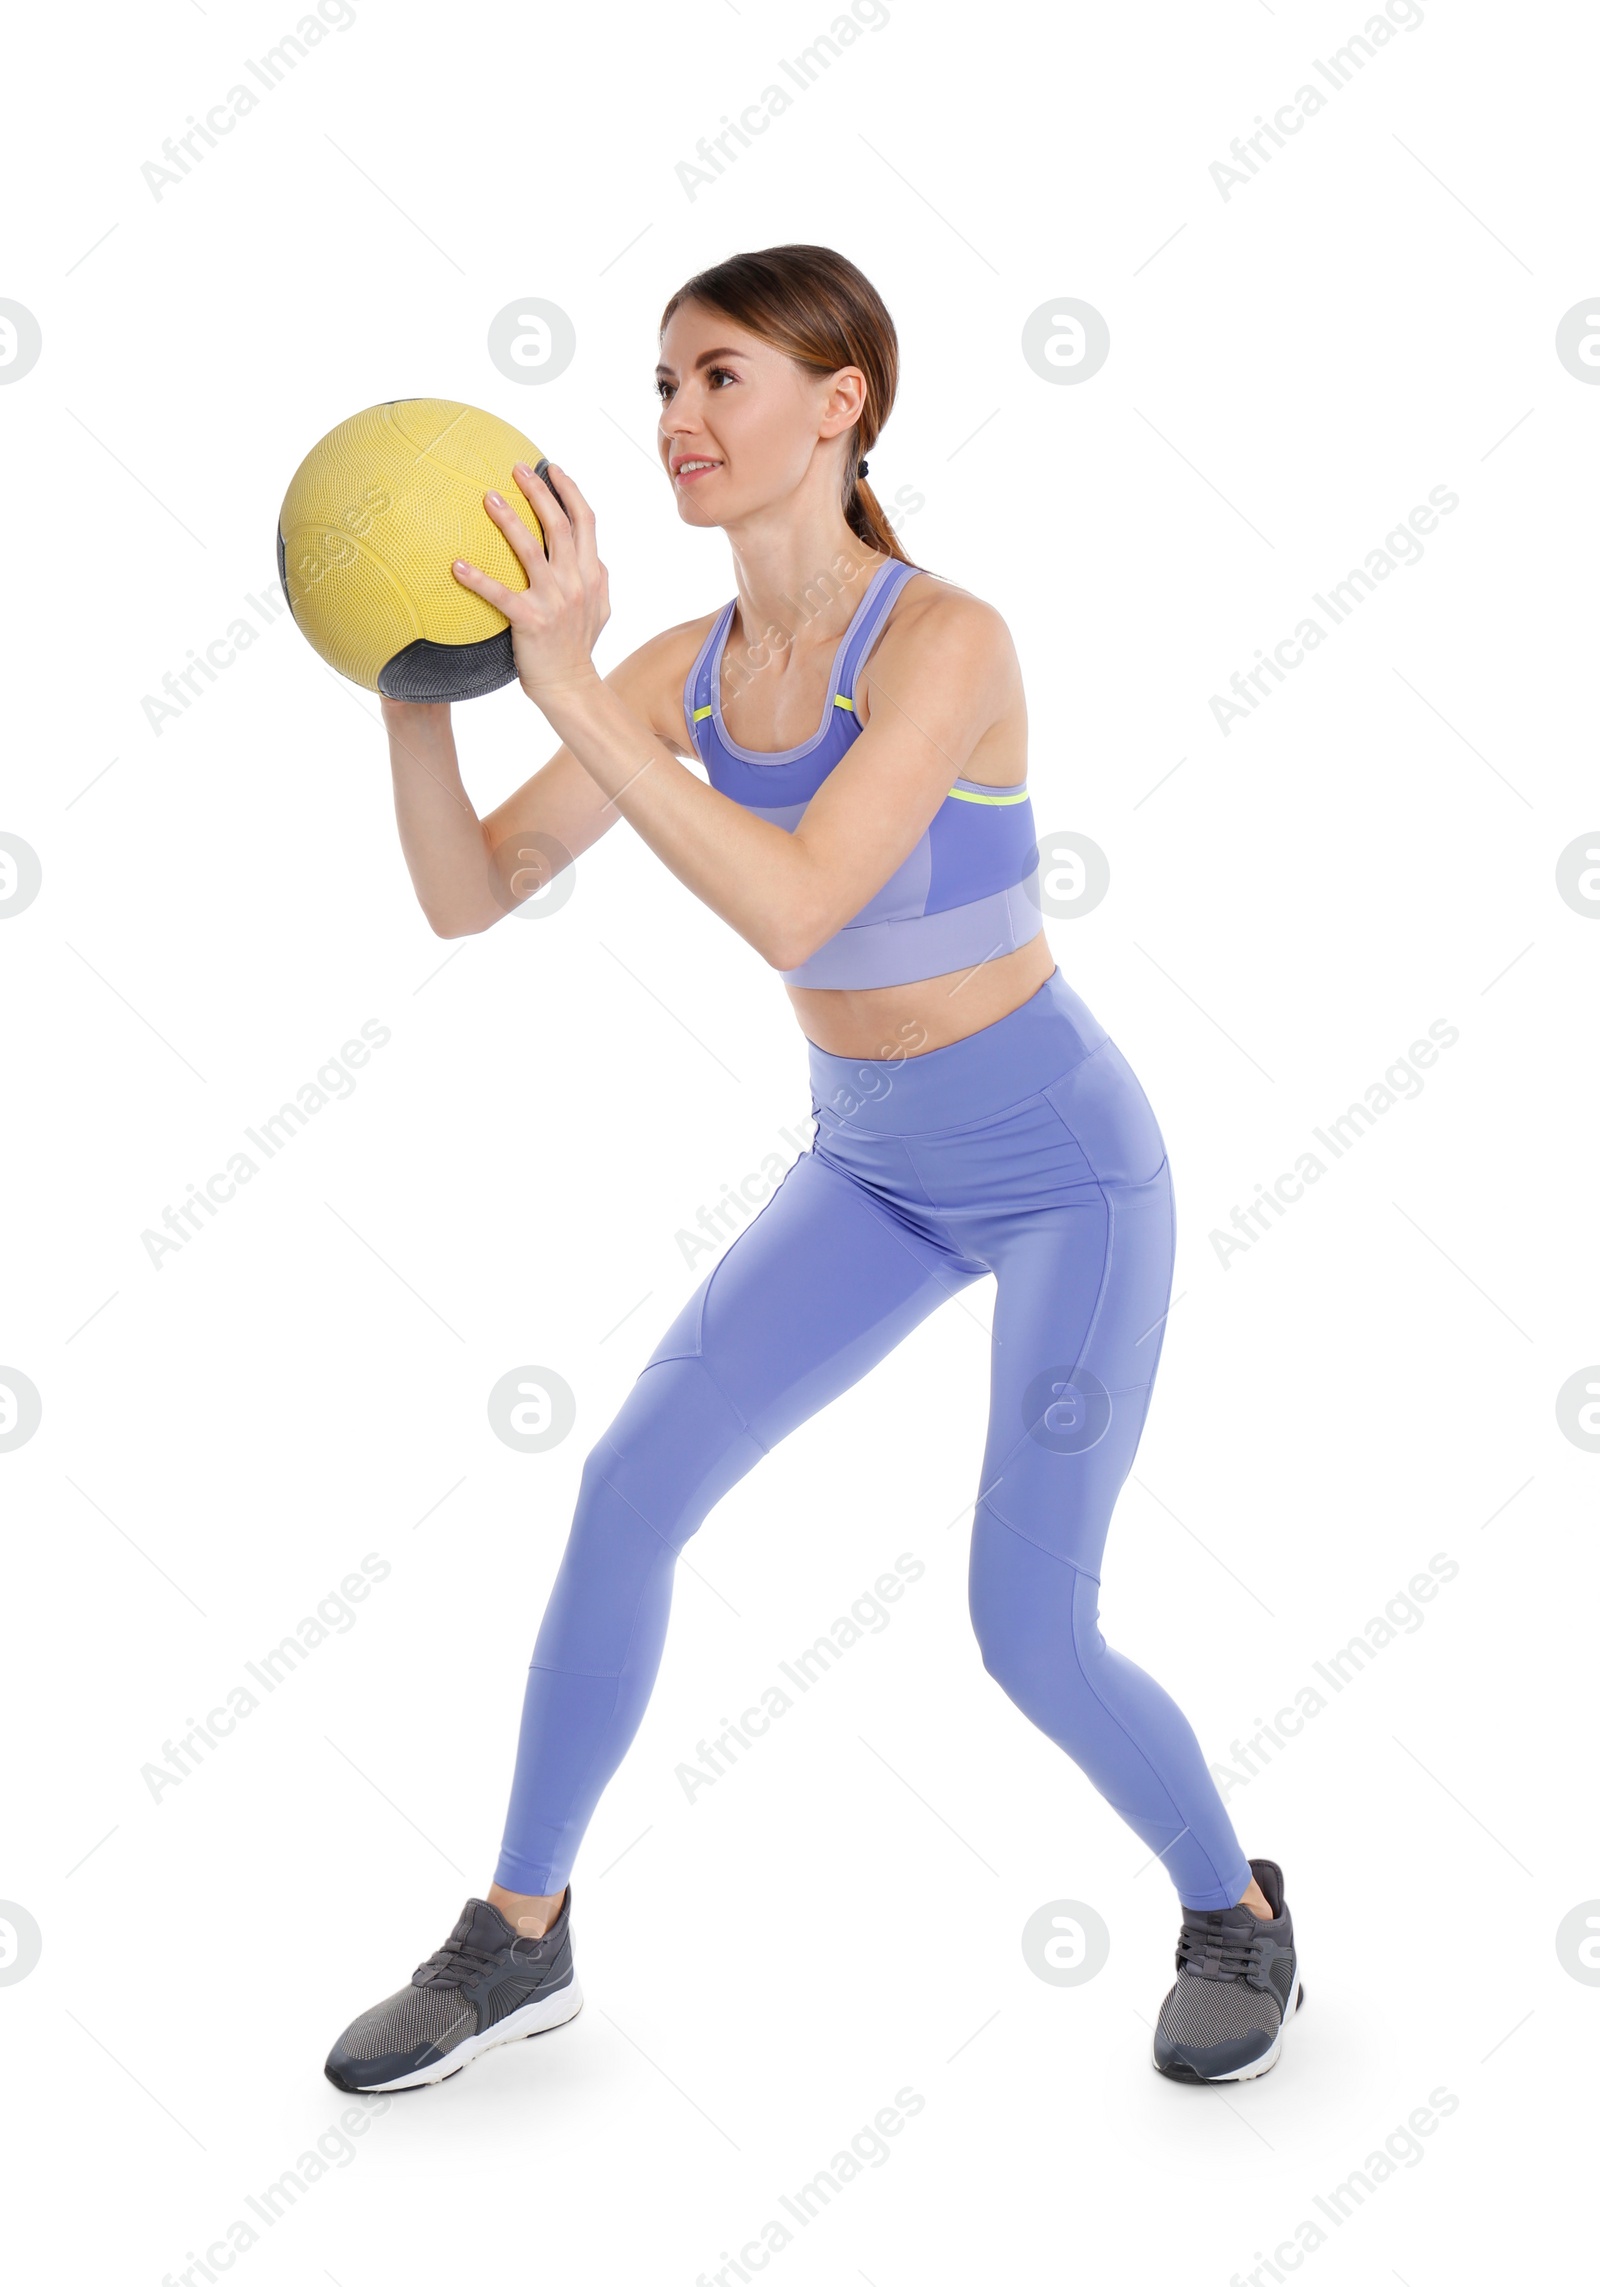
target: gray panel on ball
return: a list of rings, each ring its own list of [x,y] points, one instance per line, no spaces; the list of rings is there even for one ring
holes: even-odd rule
[[[387,697],[414,703],[437,703],[469,699],[495,691],[515,679],[516,671],[510,627],[473,644],[450,645],[419,638],[394,655],[379,672],[378,689]]]

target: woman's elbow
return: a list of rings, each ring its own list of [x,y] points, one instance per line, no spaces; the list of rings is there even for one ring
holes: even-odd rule
[[[807,861],[796,865],[783,883],[783,894],[773,899],[764,920],[765,941],[759,949],[772,967],[782,973],[802,966],[835,935],[845,917],[839,913],[839,885],[826,866],[801,845],[798,835],[792,845],[795,858]]]
[[[433,933],[441,939],[457,939],[484,932],[499,917],[498,913],[479,913],[470,917],[457,912],[429,912],[425,911],[425,916]]]
[[[775,918],[769,923],[759,949],[770,967],[781,973],[801,967],[834,932],[831,923],[810,915],[794,914]]]

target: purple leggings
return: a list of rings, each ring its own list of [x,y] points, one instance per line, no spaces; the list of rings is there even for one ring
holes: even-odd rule
[[[722,1495],[793,1429],[857,1381],[940,1303],[991,1271],[996,1277],[989,1422],[970,1551],[969,1608],[986,1669],[1164,1863],[1184,1906],[1219,1909],[1241,1899],[1251,1872],[1187,1719],[1153,1678],[1105,1643],[1098,1624],[1099,1573],[1111,1514],[1140,1438],[1163,1338],[1175,1250],[1172,1193],[1163,1137],[1124,1057],[1057,970],[1022,1007],[964,1040],[902,1061],[859,1064],[809,1048],[817,1137],[684,1305],[586,1462],[571,1532],[534,1649],[497,1883],[518,1894],[559,1894],[600,1794],[638,1728],[662,1657],[676,1555]]]

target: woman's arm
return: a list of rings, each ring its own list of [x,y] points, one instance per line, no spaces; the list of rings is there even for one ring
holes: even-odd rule
[[[594,516],[570,476],[554,467],[560,498],[535,497],[538,479],[518,477],[547,530],[549,561],[520,519],[489,495],[486,506],[528,571],[529,588],[517,593],[460,562],[455,575],[502,611],[512,623],[522,683],[614,814],[625,816],[667,867],[778,970],[797,966],[865,905],[914,848],[986,730],[1017,694],[1017,667],[1008,632],[991,606],[951,588],[884,632],[869,669],[872,717],[791,833],[755,816],[699,779],[680,762],[612,681],[599,678],[588,650],[606,615],[604,570],[594,552]]]
[[[956,592],[938,598],[903,634],[891,624],[868,667],[872,717],[818,791],[792,833],[757,817],[692,774],[655,738],[619,692],[597,678],[535,688],[531,695],[591,779],[675,875],[778,970],[796,967],[866,905],[915,847],[1002,705],[1009,638],[998,616],[975,599]]]
[[[398,834],[419,904],[436,935],[452,938],[483,932],[594,843],[616,821],[618,811],[567,747],[561,746],[547,763],[492,812],[480,820],[461,782],[449,704],[429,705],[382,700],[382,713],[388,734]],[[613,671],[610,682],[629,703],[642,699],[653,665],[648,644]]]

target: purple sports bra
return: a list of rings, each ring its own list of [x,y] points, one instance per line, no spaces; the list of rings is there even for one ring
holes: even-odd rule
[[[779,973],[788,984],[828,988],[863,988],[907,983],[977,965],[1029,942],[1041,930],[1036,833],[1026,784],[1001,789],[958,777],[916,847],[865,906],[802,965]],[[896,597],[921,568],[890,557],[875,571],[837,648],[821,723],[810,739],[791,749],[767,753],[743,748],[728,736],[721,712],[721,663],[737,599],[722,608],[685,681],[686,730],[714,788],[762,817],[792,832],[811,799],[861,731],[855,709],[862,668]]]

